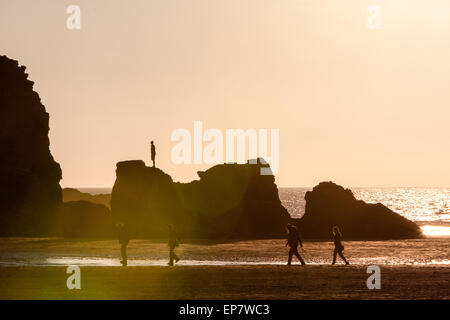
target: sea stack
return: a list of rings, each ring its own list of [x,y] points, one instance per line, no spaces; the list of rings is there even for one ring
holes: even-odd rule
[[[229,239],[281,238],[285,236],[285,225],[290,219],[289,213],[282,205],[278,195],[278,191],[273,175],[260,175],[261,166],[267,166],[262,160],[254,164],[225,164],[217,165],[205,171],[198,172],[199,180],[188,183],[178,183],[160,169],[146,166],[142,160],[118,162],[116,172],[116,179],[112,194],[111,206],[113,218],[117,221],[124,221],[135,236],[156,238],[167,236],[167,224],[173,224],[182,238]]]
[[[340,228],[346,239],[392,239],[417,238],[422,236],[421,231],[418,225],[396,213],[380,203],[374,204],[369,204],[355,198],[351,190],[342,187],[332,182],[322,182],[305,195],[306,204],[304,216],[300,219],[296,219],[296,223],[299,227],[302,235],[306,238],[321,239],[331,239],[331,228],[336,225]]]
[[[0,235],[7,235],[21,236],[30,235],[48,235],[50,230],[56,207],[61,203],[61,188],[59,184],[61,177],[61,170],[59,164],[53,160],[49,147],[49,116],[41,102],[39,95],[33,89],[33,82],[29,80],[24,66],[20,66],[17,61],[9,59],[5,56],[0,56],[0,182]]]

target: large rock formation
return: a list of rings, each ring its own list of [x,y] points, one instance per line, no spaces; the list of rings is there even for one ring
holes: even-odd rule
[[[56,236],[71,237],[96,238],[112,238],[115,234],[115,228],[110,210],[105,205],[92,203],[88,201],[81,200],[79,201],[72,201],[63,203],[59,208],[58,215],[55,221]]]
[[[296,222],[300,229],[301,233],[305,238],[328,239],[331,237],[331,228],[335,225],[339,226],[346,239],[352,238],[363,239],[383,239],[416,238],[421,236],[420,228],[414,223],[394,212],[380,203],[374,204],[368,204],[363,201],[356,199],[351,191],[331,182],[322,182],[311,191],[307,192],[305,196],[306,204],[304,216]]]
[[[111,194],[93,194],[82,192],[76,189],[70,188],[64,188],[62,191],[62,196],[63,202],[80,201],[82,200],[91,202],[92,203],[101,204],[109,208],[110,208]]]
[[[33,82],[28,79],[24,66],[19,66],[18,62],[10,59],[5,56],[0,56],[0,199],[0,235],[31,235],[48,234],[55,206],[61,203],[61,190],[59,183],[61,176],[61,170],[59,164],[54,161],[49,149],[49,116],[41,102],[39,95],[33,89]]]
[[[197,172],[200,179],[189,183],[175,183],[170,176],[158,168],[146,167],[143,161],[126,161],[117,163],[116,178],[112,194],[111,205],[113,218],[117,221],[122,221],[126,223],[132,235],[139,237],[167,237],[167,224],[173,224],[182,238],[236,239],[241,238],[276,238],[285,236],[285,226],[290,217],[287,211],[281,204],[273,176],[260,175],[260,169],[265,164],[229,164],[217,165],[203,172]]]

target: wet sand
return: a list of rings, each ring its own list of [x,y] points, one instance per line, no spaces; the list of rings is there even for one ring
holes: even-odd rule
[[[88,266],[119,266],[120,255],[118,240],[73,240],[53,238],[0,238],[0,266],[17,265],[15,266],[62,265],[74,264]],[[450,268],[450,238],[395,240],[387,241],[343,241],[345,248],[344,254],[353,265],[367,265],[371,264],[386,265],[446,265]],[[283,239],[241,241],[225,243],[202,243],[196,242],[184,243],[176,249],[177,253],[182,259],[181,263],[185,265],[271,264],[283,265],[286,263],[288,250]],[[164,241],[142,240],[132,240],[128,248],[129,265],[139,266],[166,265],[168,257],[168,246]],[[334,246],[332,242],[317,241],[305,241],[304,246],[305,251],[299,251],[307,263],[321,265],[331,263]]]
[[[366,267],[360,266],[266,266],[187,266],[165,267],[81,267],[81,290],[69,290],[66,286],[67,275],[65,267],[0,267],[0,299],[161,299],[165,300],[176,299],[450,299],[450,268],[439,266],[381,266],[381,290],[369,290],[366,286],[367,275]]]

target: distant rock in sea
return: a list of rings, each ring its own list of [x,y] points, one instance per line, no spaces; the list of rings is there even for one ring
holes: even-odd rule
[[[417,238],[422,236],[421,231],[418,225],[396,213],[380,203],[374,204],[369,204],[355,198],[351,190],[342,187],[332,182],[322,182],[305,195],[306,204],[304,216],[300,219],[295,219],[295,223],[300,229],[301,234],[306,238],[323,239],[331,239],[331,228],[335,225],[339,226],[345,238],[366,239],[390,239]]]
[[[82,192],[76,189],[72,188],[64,188],[62,191],[63,202],[78,201],[83,200],[88,201],[93,203],[105,205],[106,207],[110,208],[111,194],[97,194],[93,195],[89,193]]]
[[[49,116],[41,102],[39,95],[33,89],[33,82],[29,80],[24,66],[20,66],[17,61],[9,59],[5,56],[0,56],[0,198],[0,235],[6,236],[11,235],[17,236],[46,235],[50,232],[50,224],[54,218],[55,208],[61,203],[62,197],[59,182],[62,176],[59,164],[53,160],[49,147]]]
[[[146,166],[142,160],[118,162],[116,172],[116,180],[113,188],[111,201],[112,215],[116,221],[122,221],[127,224],[131,234],[136,237],[167,238],[167,224],[173,224],[182,238],[234,239],[251,238],[279,238],[285,236],[285,225],[290,219],[289,213],[281,204],[273,176],[260,174],[261,166],[268,166],[259,160],[257,164],[227,164],[217,165],[205,171],[197,172],[200,179],[189,183],[178,183],[160,169]]]

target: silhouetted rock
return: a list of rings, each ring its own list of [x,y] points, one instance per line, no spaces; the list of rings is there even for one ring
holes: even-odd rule
[[[300,219],[296,219],[296,223],[299,227],[302,235],[306,238],[327,239],[331,239],[331,228],[335,225],[339,226],[346,239],[350,238],[369,239],[385,239],[416,238],[421,236],[421,230],[415,223],[394,212],[385,206],[379,203],[375,204],[368,204],[361,200],[356,199],[351,191],[331,182],[322,182],[311,191],[307,192],[305,196],[306,204],[304,216]]]
[[[260,168],[267,165],[259,164],[229,164],[217,165],[203,172],[197,172],[200,179],[189,183],[175,183],[170,176],[158,168],[146,167],[143,161],[126,161],[117,163],[116,174],[117,178],[112,193],[111,205],[113,217],[126,223],[132,235],[140,237],[167,237],[167,224],[173,224],[181,237],[188,238],[232,239],[243,238],[276,238],[285,236],[285,226],[290,218],[288,212],[281,204],[273,176],[265,175],[260,175]]]
[[[72,201],[61,204],[56,221],[56,228],[55,226],[56,235],[66,237],[104,238],[106,237],[110,238],[114,236],[115,232],[115,226],[112,219],[110,210],[106,206],[99,204],[95,204],[88,201],[80,200],[82,201]]]
[[[94,203],[105,205],[106,207],[110,208],[111,194],[96,194],[94,195],[89,193],[85,193],[73,188],[64,188],[62,191],[63,202],[78,201],[83,200],[88,201]]]
[[[41,102],[39,95],[33,89],[33,82],[27,79],[24,66],[19,66],[18,62],[10,59],[5,56],[0,56],[0,182],[0,235],[32,235],[47,234],[49,230],[49,224],[52,220],[55,208],[61,201],[61,190],[59,183],[61,176],[61,170],[59,164],[54,161],[49,149],[49,116]]]

